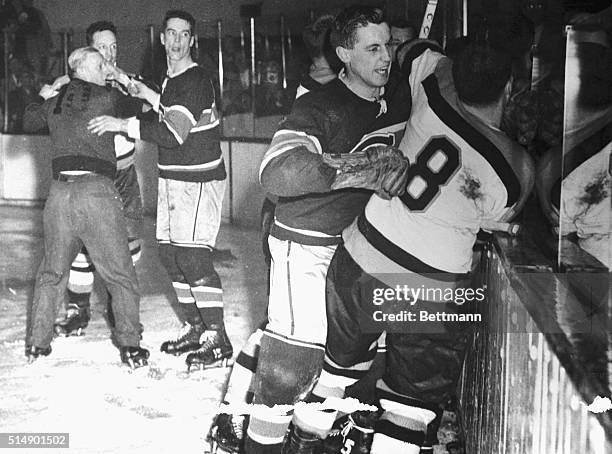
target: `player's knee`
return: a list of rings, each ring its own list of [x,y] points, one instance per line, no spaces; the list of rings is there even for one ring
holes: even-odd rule
[[[279,370],[278,368],[260,369],[258,370],[259,380],[256,392],[256,398],[259,403],[271,406],[277,404],[291,404],[295,402],[299,396],[301,390],[299,373],[294,370]]]
[[[182,248],[177,251],[176,260],[179,268],[189,284],[192,286],[203,286],[221,288],[221,282],[219,276],[214,268],[212,258],[212,250],[205,248]]]

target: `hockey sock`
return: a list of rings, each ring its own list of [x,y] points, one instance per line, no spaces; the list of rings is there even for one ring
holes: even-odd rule
[[[199,311],[195,303],[195,300],[192,295],[189,284],[182,282],[173,281],[172,284],[178,299],[181,317],[183,322],[187,321],[192,325],[202,323]]]
[[[371,454],[383,454],[391,452],[401,452],[409,454],[418,454],[425,441],[428,424],[435,419],[436,413],[430,409],[426,408],[426,405],[420,406],[417,400],[402,395],[393,391],[382,379],[377,383],[380,400],[380,405],[384,411],[381,418],[377,421],[371,450]]]
[[[259,354],[261,339],[263,332],[259,327],[248,339],[239,354],[233,366],[224,400],[228,403],[251,403],[253,395],[253,378],[256,371]]]
[[[337,417],[338,413],[337,411],[321,411],[312,409],[306,405],[296,407],[292,420],[293,424],[297,426],[304,431],[311,434],[315,434],[320,439],[325,439],[331,430],[334,423]]]
[[[134,264],[140,259],[141,255],[141,243],[139,238],[128,238],[128,242],[129,250],[131,255],[132,261]]]
[[[76,304],[80,307],[89,306],[89,300],[93,287],[94,277],[93,272],[95,269],[88,256],[84,247],[77,255],[71,266],[67,285],[69,298],[68,303]]]
[[[323,400],[329,397],[344,397],[346,388],[352,385],[367,374],[376,352],[376,348],[374,345],[368,352],[364,361],[351,366],[342,366],[336,362],[326,353],[324,360],[323,369],[312,393],[314,399]]]

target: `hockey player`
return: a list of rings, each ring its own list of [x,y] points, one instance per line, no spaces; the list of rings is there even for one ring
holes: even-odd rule
[[[339,70],[339,61],[335,53],[330,56],[329,34],[334,21],[334,15],[322,15],[304,28],[302,35],[304,43],[312,63],[307,74],[303,77],[296,93],[296,99],[309,92],[320,88],[327,83],[335,79]],[[230,376],[223,401],[227,404],[248,403],[252,400],[253,376],[256,370],[261,338],[267,323],[263,323],[249,337],[237,357]],[[211,428],[209,437],[214,444],[218,444],[222,449],[232,452],[241,452],[242,448],[244,432],[244,416],[225,414],[221,413],[216,417]],[[270,229],[274,221],[274,214],[277,198],[269,194],[263,202],[262,213],[262,245],[266,262],[269,268],[271,259],[268,244]]]
[[[499,129],[503,108],[511,86],[511,67],[506,55],[492,48],[470,44],[451,62],[433,42],[416,41],[399,53],[402,71],[409,80],[412,96],[412,112],[400,148],[411,162],[405,194],[387,200],[373,194],[362,214],[343,232],[344,245],[338,246],[329,268],[327,298],[328,334],[324,369],[314,392],[323,397],[343,395],[345,388],[360,378],[368,367],[368,351],[382,330],[387,330],[387,357],[385,374],[376,386],[383,413],[375,425],[373,438],[348,435],[342,452],[368,452],[369,447],[351,445],[356,440],[372,441],[371,453],[418,453],[425,438],[427,425],[434,419],[436,410],[453,394],[460,374],[466,345],[466,331],[461,324],[441,324],[424,326],[417,333],[415,326],[404,323],[377,323],[381,316],[374,313],[413,307],[456,314],[460,309],[459,302],[434,301],[440,290],[454,292],[467,286],[472,263],[472,250],[479,228],[488,221],[509,221],[525,201],[533,183],[533,165],[525,150],[510,140]],[[382,305],[372,297],[401,283],[413,288],[434,289],[429,301],[418,300],[412,305],[393,299]]]
[[[168,70],[160,95],[142,83],[132,80],[130,84],[131,93],[149,102],[159,115],[159,122],[134,119],[125,120],[104,116],[91,120],[89,129],[98,134],[106,132],[123,132],[133,139],[140,139],[158,144],[159,156],[159,173],[157,216],[157,234],[162,262],[170,275],[181,308],[184,325],[178,339],[162,343],[161,351],[175,355],[190,352],[186,360],[188,365],[197,364],[204,367],[225,365],[234,353],[223,322],[223,293],[220,279],[213,266],[212,251],[220,225],[222,200],[225,188],[226,171],[219,144],[219,120],[215,103],[214,87],[207,73],[192,60],[191,49],[194,44],[195,19],[188,13],[177,9],[166,12],[160,37],[166,53]]]
[[[114,139],[117,162],[117,174],[115,180],[115,184],[123,202],[123,211],[127,222],[129,247],[133,263],[137,262],[140,257],[141,248],[140,239],[140,232],[142,221],[142,205],[139,186],[134,161],[135,141],[123,135],[116,135]],[[93,273],[94,268],[88,255],[86,249],[82,249],[72,264],[68,282],[68,298],[66,308],[66,318],[55,325],[55,332],[61,335],[80,334],[82,329],[87,326],[90,318],[90,298],[93,287],[94,278]],[[87,28],[86,35],[87,45],[93,47],[99,51],[110,65],[116,66],[117,52],[116,29],[112,22],[100,21],[92,24]],[[67,77],[55,82],[53,89],[59,89],[63,84],[69,82]],[[137,100],[139,105],[142,101]]]
[[[138,287],[128,248],[126,223],[117,191],[113,183],[116,173],[116,160],[112,135],[97,137],[87,131],[88,120],[101,114],[120,115],[120,102],[125,98],[119,92],[106,89],[107,63],[96,49],[89,47],[75,50],[68,58],[74,77],[58,94],[41,104],[28,107],[24,120],[24,127],[29,133],[48,126],[53,146],[52,153],[53,180],[43,216],[45,247],[45,254],[37,275],[31,319],[26,338],[26,356],[31,360],[51,352],[50,345],[57,308],[64,299],[70,264],[82,246],[87,247],[91,257],[111,294],[113,310],[117,323],[113,330],[114,339],[120,347],[121,360],[133,368],[146,365],[149,352],[140,347],[139,298]]]
[[[375,155],[378,146],[398,144],[409,114],[406,86],[402,81],[389,80],[391,56],[388,46],[391,34],[380,9],[367,7],[350,7],[336,17],[332,33],[332,44],[345,67],[338,78],[296,100],[291,113],[281,124],[260,166],[260,181],[267,191],[279,197],[275,219],[269,239],[272,262],[268,325],[262,337],[254,391],[254,403],[271,406],[277,404],[293,404],[307,396],[321,370],[327,326],[325,310],[325,278],[330,259],[341,240],[341,232],[361,211],[371,192],[359,189],[331,190],[337,172],[323,162],[323,155],[369,150]],[[269,418],[263,415],[251,415],[245,445],[246,453],[280,452],[291,417]],[[334,415],[322,416],[329,424],[319,421],[294,421],[293,432],[287,439],[286,452],[296,452],[301,442],[301,425],[315,424],[324,435],[331,427]],[[389,190],[394,194],[393,185],[405,177],[405,167],[399,166],[388,173]]]

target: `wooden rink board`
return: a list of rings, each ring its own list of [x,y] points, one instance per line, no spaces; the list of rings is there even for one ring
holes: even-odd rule
[[[605,438],[603,426],[593,413],[588,411],[579,391],[549,344],[547,337],[541,332],[521,300],[525,295],[511,279],[502,259],[492,246],[486,252],[486,258],[483,262],[483,275],[486,276],[488,301],[483,309],[489,321],[487,329],[478,331],[468,351],[459,390],[467,453],[475,454],[524,454],[528,453],[539,454],[603,453],[612,452],[612,445]],[[533,287],[531,295],[546,298],[551,296],[544,287],[554,288],[554,275],[551,271],[520,275],[525,287]]]
[[[10,135],[0,134],[0,203],[16,205],[42,203],[46,199],[51,181],[50,138],[43,135]],[[265,195],[258,180],[259,165],[268,145],[262,140],[250,141],[243,139],[221,141],[221,147],[228,175],[225,197],[223,201],[222,216],[224,222],[230,222],[247,227],[258,227],[260,220],[260,210]],[[148,213],[155,213],[157,196],[157,146],[137,140],[135,158],[144,211]]]

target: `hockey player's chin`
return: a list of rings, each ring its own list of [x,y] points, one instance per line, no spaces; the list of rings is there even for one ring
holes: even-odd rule
[[[389,79],[389,74],[388,72],[382,73],[378,72],[375,74],[375,78],[377,82],[377,86],[383,87],[388,81]]]

